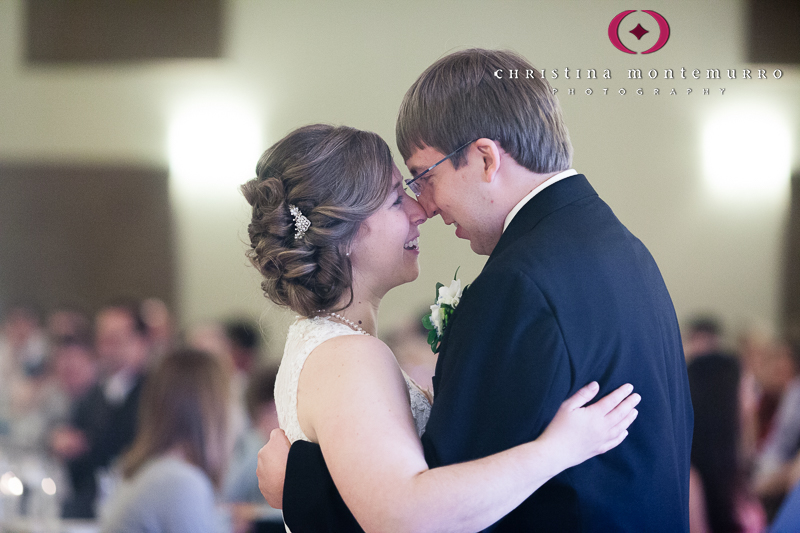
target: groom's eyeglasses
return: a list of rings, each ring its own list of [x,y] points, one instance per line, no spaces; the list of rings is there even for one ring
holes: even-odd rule
[[[405,183],[415,196],[419,196],[421,194],[423,182],[418,181],[439,165],[451,158],[460,151],[477,140],[476,138],[475,140],[469,142],[462,145],[439,161],[422,172],[413,178],[405,180]]]

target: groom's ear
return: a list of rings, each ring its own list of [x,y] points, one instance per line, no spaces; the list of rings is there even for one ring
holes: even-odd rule
[[[496,141],[486,138],[481,138],[475,141],[475,146],[481,156],[483,179],[486,183],[492,183],[495,179],[501,164],[500,153],[500,146]]]

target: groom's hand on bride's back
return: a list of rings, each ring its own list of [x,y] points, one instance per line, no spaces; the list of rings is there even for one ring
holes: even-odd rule
[[[257,474],[260,491],[269,505],[276,509],[282,509],[283,489],[288,456],[291,445],[282,429],[274,429],[270,434],[269,442],[262,447],[258,454]]]

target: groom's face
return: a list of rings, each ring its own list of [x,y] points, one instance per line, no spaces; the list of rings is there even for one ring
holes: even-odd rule
[[[489,255],[497,241],[486,224],[487,219],[483,214],[485,207],[481,201],[483,184],[480,174],[479,153],[472,153],[474,145],[465,148],[466,161],[457,171],[450,160],[444,161],[420,179],[421,192],[417,199],[429,218],[439,215],[445,223],[456,227],[456,237],[469,240],[472,250],[478,254]],[[405,162],[413,177],[418,175],[441,160],[446,155],[431,147],[426,147],[413,153]]]

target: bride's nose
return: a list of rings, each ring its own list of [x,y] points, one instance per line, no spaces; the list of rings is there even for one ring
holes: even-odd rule
[[[418,203],[416,199],[411,198],[410,201],[406,202],[407,210],[408,217],[410,222],[417,226],[425,222],[428,218],[426,213],[422,206]]]

